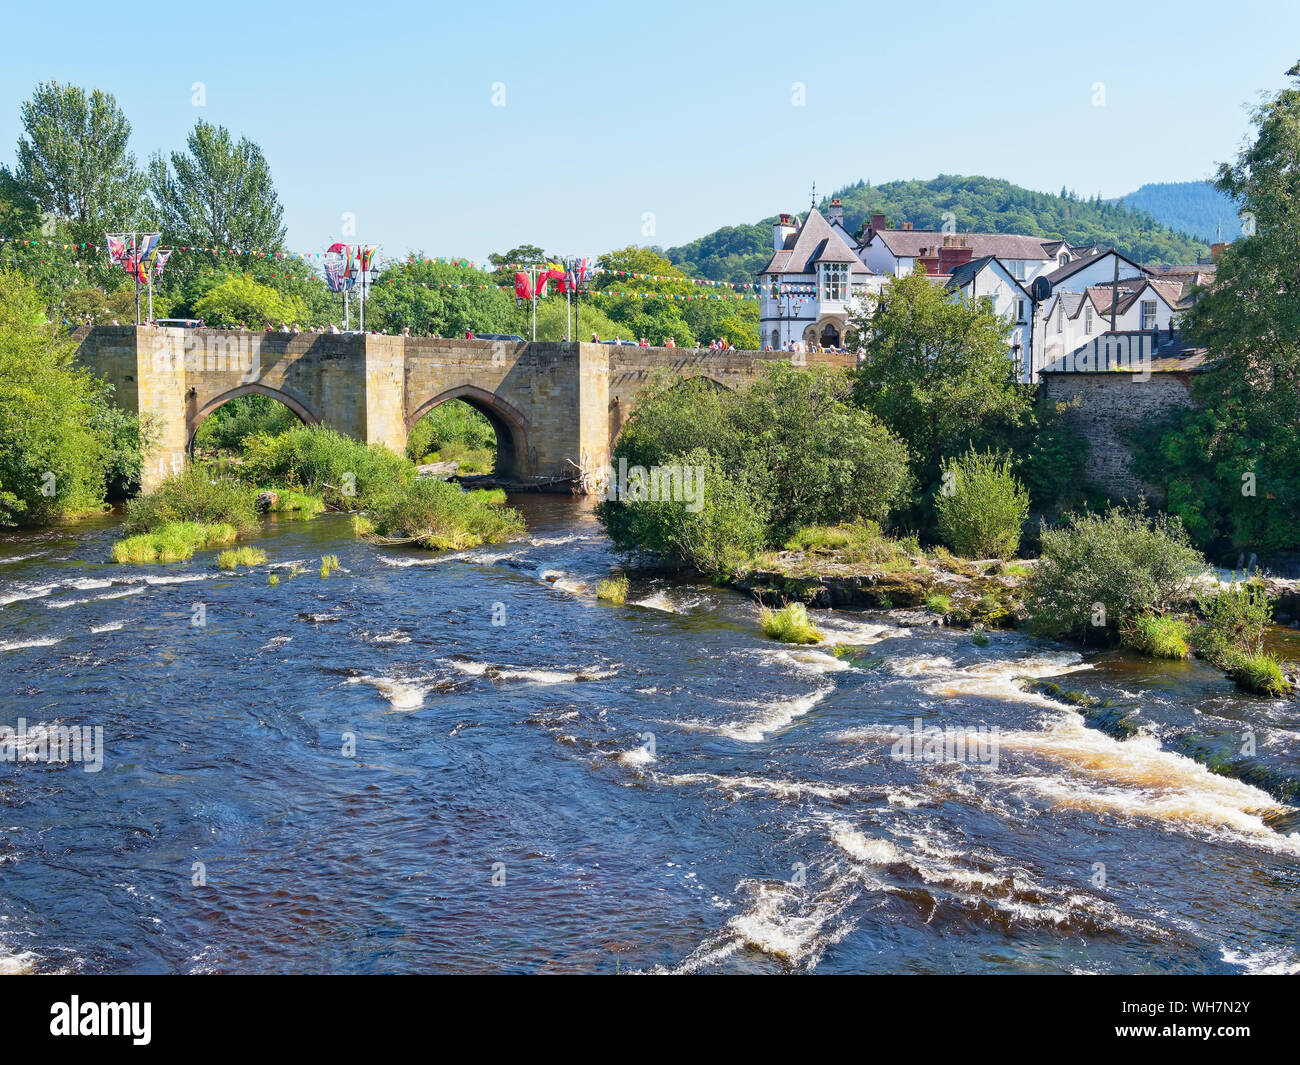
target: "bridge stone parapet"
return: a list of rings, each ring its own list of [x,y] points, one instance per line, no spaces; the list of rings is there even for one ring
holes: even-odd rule
[[[201,421],[223,404],[240,395],[262,394],[283,402],[305,423],[325,425],[368,444],[381,444],[401,453],[414,423],[439,404],[458,397],[483,412],[497,432],[499,473],[522,480],[570,476],[578,466],[591,470],[604,466],[619,432],[644,390],[659,376],[706,377],[725,387],[737,388],[759,376],[765,364],[794,357],[851,366],[852,356],[639,348],[588,343],[467,340],[352,333],[258,333],[234,330],[98,326],[78,330],[79,362],[113,385],[118,406],[149,419],[155,441],[141,477],[146,491],[184,464]]]

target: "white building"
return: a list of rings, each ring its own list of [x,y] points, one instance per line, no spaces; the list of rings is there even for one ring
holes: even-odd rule
[[[1008,340],[1013,361],[1018,368],[1017,375],[1021,381],[1030,381],[1032,370],[1031,361],[1033,301],[1029,292],[1013,274],[1010,268],[998,258],[990,255],[962,263],[952,268],[945,285],[946,290],[959,294],[968,304],[978,300],[985,301],[994,313],[1010,325]]]
[[[1144,275],[1113,282],[1113,274],[1111,283],[1091,285],[1080,291],[1058,290],[1045,306],[1034,366],[1035,373],[1054,366],[1104,335],[1148,333],[1167,339],[1172,338],[1180,312],[1190,304],[1190,295],[1182,283],[1169,280],[1153,280]]]
[[[859,307],[861,296],[868,290],[878,291],[881,283],[857,256],[844,228],[838,199],[831,203],[829,219],[813,208],[801,222],[786,213],[779,217],[773,228],[773,255],[760,275],[760,338],[765,350],[793,350],[795,345],[841,347],[850,314]]]

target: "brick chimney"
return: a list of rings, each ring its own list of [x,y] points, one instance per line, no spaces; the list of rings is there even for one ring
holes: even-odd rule
[[[974,252],[970,247],[955,237],[945,236],[944,245],[939,251],[939,274],[950,274],[955,267],[971,260]]]
[[[941,273],[940,265],[941,259],[939,249],[922,247],[918,256],[917,261],[929,275],[937,275]]]
[[[831,199],[826,218],[832,224],[838,224],[843,225],[843,209],[841,199],[837,197]]]
[[[1211,245],[1211,259],[1213,262],[1217,262],[1223,250],[1228,246],[1228,242],[1216,242]]]
[[[784,248],[787,237],[794,233],[796,227],[792,216],[786,213],[782,213],[773,228],[774,251],[778,251]]]
[[[911,222],[903,222],[901,225],[901,229],[904,231],[910,231],[914,228]]]

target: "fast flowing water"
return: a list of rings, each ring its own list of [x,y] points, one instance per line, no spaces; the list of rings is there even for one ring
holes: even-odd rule
[[[831,641],[855,648],[852,660],[764,640],[751,602],[728,590],[648,578],[634,581],[626,606],[597,602],[593,586],[619,561],[582,503],[522,498],[530,535],[509,545],[441,555],[352,541],[345,518],[268,525],[257,542],[276,569],[222,574],[206,552],[187,563],[139,568],[106,563],[114,522],[0,539],[0,725],[101,725],[105,758],[98,773],[73,760],[0,762],[0,970],[97,972],[336,971],[1300,972],[1300,818],[1277,798],[1300,774],[1300,703],[1247,698],[1205,665],[1142,662],[1117,653],[1090,656],[1008,632],[979,647],[962,631],[900,625],[891,613],[812,612]],[[1051,678],[1135,712],[1142,731],[1124,742],[1087,725],[1071,705],[1028,690],[1024,678]],[[894,757],[898,734],[920,720],[959,736],[997,736],[996,758]],[[1249,742],[1268,789],[1207,770],[1199,759]],[[338,554],[343,572],[318,577],[323,553]]]

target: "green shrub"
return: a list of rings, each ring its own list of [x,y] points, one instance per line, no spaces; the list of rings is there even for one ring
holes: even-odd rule
[[[1229,651],[1224,662],[1225,670],[1243,690],[1257,694],[1280,697],[1290,693],[1291,686],[1283,675],[1279,658],[1274,653]]]
[[[329,554],[321,557],[320,578],[327,578],[334,572],[340,570],[340,563],[337,555]]]
[[[912,538],[897,540],[885,535],[877,522],[869,519],[861,519],[855,522],[831,526],[819,525],[802,527],[786,542],[785,549],[813,554],[834,554],[837,561],[853,564],[886,564],[906,562],[913,556],[921,553],[919,544]]]
[[[621,604],[625,602],[629,587],[629,579],[623,575],[599,580],[596,590],[597,599]]]
[[[279,582],[279,576],[273,572],[268,574],[268,585],[272,587],[278,586]]]
[[[255,435],[247,438],[240,477],[252,485],[281,485],[321,496],[329,505],[347,509],[365,509],[380,496],[410,484],[415,478],[414,466],[406,459],[379,445],[364,445],[333,430],[317,426],[297,426],[277,436]]]
[[[651,500],[605,500],[597,504],[596,511],[617,546],[623,549],[647,549],[669,558],[675,558],[705,573],[735,573],[746,567],[765,542],[765,520],[755,493],[747,483],[735,482],[720,472],[708,453],[699,449],[685,455],[668,457],[663,465],[684,470],[703,470],[702,479],[696,483],[702,497],[695,502],[669,499]]]
[[[714,520],[743,530],[743,545],[734,550],[665,549],[664,543],[681,540],[686,519],[663,514],[648,523],[620,500],[603,502],[596,512],[617,545],[625,549],[642,547],[683,558],[690,556],[697,568],[710,571],[709,558],[725,557],[720,568],[733,568],[742,557],[785,542],[804,526],[827,526],[858,519],[882,520],[905,501],[911,483],[907,450],[874,416],[852,405],[848,376],[825,367],[798,369],[778,362],[765,369],[760,381],[733,393],[701,379],[658,386],[642,396],[614,448],[613,463],[646,469],[674,465],[685,455],[704,456],[694,463],[710,468],[710,489],[726,504],[709,517],[691,520],[694,539]]]
[[[960,555],[971,558],[1014,557],[1019,545],[1022,526],[1029,511],[1029,495],[1021,483],[1012,473],[1009,459],[989,453],[977,453],[973,448],[958,459],[945,461],[943,468],[944,487],[934,500],[938,535]]]
[[[1185,659],[1190,651],[1188,640],[1190,629],[1186,620],[1177,617],[1142,614],[1129,620],[1121,632],[1121,639],[1125,646],[1149,657],[1171,659]]]
[[[946,615],[952,611],[952,605],[949,595],[938,593],[932,593],[926,597],[925,606],[930,612],[941,615]]]
[[[60,521],[95,508],[104,500],[106,468],[115,462],[114,438],[121,419],[107,410],[107,390],[86,371],[72,366],[78,345],[64,329],[48,321],[39,292],[31,282],[7,268],[0,270],[0,525],[40,525]],[[130,435],[130,424],[120,425]]]
[[[809,618],[806,605],[796,602],[775,610],[763,606],[760,613],[760,624],[764,633],[771,638],[785,642],[799,644],[811,644],[820,642],[824,635],[813,625]]]
[[[426,477],[416,481],[401,491],[393,492],[380,499],[371,510],[369,521],[374,531],[387,538],[412,542],[433,550],[459,550],[502,541],[525,530],[523,519],[515,509],[498,505],[491,494],[467,492],[451,483]]]
[[[1204,621],[1192,634],[1192,643],[1198,655],[1224,668],[1231,652],[1257,655],[1261,652],[1265,631],[1272,617],[1272,603],[1261,581],[1253,579],[1234,583],[1212,594],[1203,594],[1198,597],[1198,606]]]
[[[238,531],[234,526],[222,523],[206,524],[191,522],[176,522],[163,525],[152,532],[135,535],[116,542],[112,548],[112,558],[115,563],[163,563],[187,560],[198,550],[227,545],[237,539]]]
[[[222,551],[217,557],[216,564],[221,570],[232,571],[241,566],[247,567],[261,564],[265,562],[267,558],[266,552],[258,548],[247,546]]]
[[[1185,599],[1194,577],[1205,568],[1205,561],[1189,543],[1179,520],[1161,514],[1150,518],[1144,511],[1116,508],[1103,515],[1090,512],[1074,518],[1066,527],[1042,530],[1042,556],[1023,586],[1030,628],[1042,636],[1070,636],[1085,640],[1091,634],[1111,635],[1142,614],[1164,615]]]
[[[255,502],[257,493],[254,489],[222,479],[214,479],[208,470],[196,465],[192,465],[168,477],[151,493],[128,501],[125,507],[124,529],[132,533],[150,532],[170,524],[187,522],[203,524],[222,523],[234,526],[241,535],[257,527],[259,523]]]

